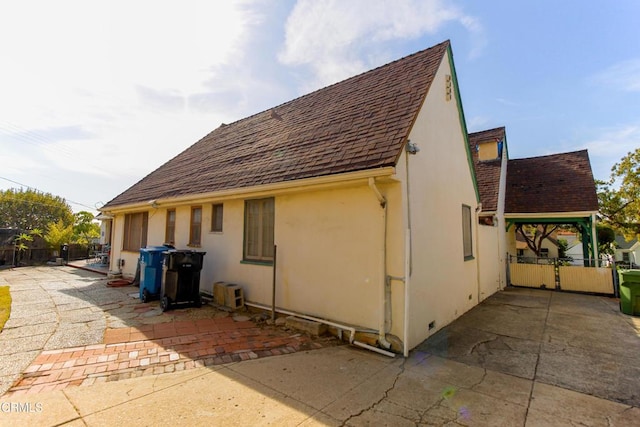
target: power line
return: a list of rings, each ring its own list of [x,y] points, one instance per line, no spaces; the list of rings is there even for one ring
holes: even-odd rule
[[[29,189],[34,190],[41,193],[48,194],[52,194],[36,188],[4,177],[0,176],[0,179],[6,180],[6,181],[22,186],[20,187],[25,187]],[[96,210],[96,208],[80,203],[74,201],[66,198],[61,198],[64,200],[75,205],[85,207],[92,210]],[[43,203],[33,202],[28,202],[31,203],[36,203],[41,204]]]

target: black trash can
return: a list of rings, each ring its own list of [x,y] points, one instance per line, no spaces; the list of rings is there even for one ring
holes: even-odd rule
[[[60,246],[60,256],[65,264],[68,263],[69,259],[69,248],[68,244],[64,244]]]
[[[200,274],[203,264],[203,258],[206,252],[200,252],[188,250],[171,250],[163,252],[163,274],[161,288],[161,305],[162,311],[166,311],[174,305],[179,304],[191,304],[197,307],[201,307],[200,286]]]

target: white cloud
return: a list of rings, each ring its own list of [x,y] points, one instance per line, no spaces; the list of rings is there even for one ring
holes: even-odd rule
[[[457,7],[445,4],[439,0],[408,0],[391,2],[383,0],[354,0],[350,1],[330,0],[299,0],[287,20],[285,46],[279,57],[284,64],[293,65],[310,65],[317,78],[313,84],[314,88],[327,85],[380,64],[373,62],[381,59],[379,54],[365,62],[361,58],[366,56],[360,51],[375,51],[374,45],[389,41],[414,39],[426,34],[434,34],[446,24],[453,22],[459,23],[472,33],[477,41],[476,48],[471,55],[477,55],[484,44],[483,30],[480,24],[475,18],[466,15]]]
[[[640,59],[632,59],[620,62],[595,75],[592,80],[598,83],[617,88],[622,90],[636,92],[640,91]]]
[[[71,187],[90,186],[88,205],[95,200],[105,201],[127,188],[113,182],[124,178],[130,185],[225,121],[229,121],[230,111],[216,105],[204,110],[190,101],[194,95],[213,92],[212,82],[233,81],[236,88],[256,88],[246,73],[241,82],[237,71],[246,59],[246,45],[255,36],[262,17],[252,0],[218,2],[186,0],[180,2],[134,1],[117,0],[99,3],[77,0],[45,1],[34,2],[4,2],[0,7],[0,56],[2,60],[2,77],[0,85],[0,151],[8,155],[11,168],[3,168],[2,175],[19,174],[16,180],[52,193],[64,195]],[[0,188],[11,185],[0,181]]]
[[[621,160],[627,153],[640,147],[640,124],[628,124],[609,128],[596,130],[593,137],[576,149],[588,149],[595,178],[605,180],[609,178],[612,166]]]

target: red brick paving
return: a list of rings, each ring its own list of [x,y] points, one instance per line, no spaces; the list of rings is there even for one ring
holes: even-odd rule
[[[105,332],[104,344],[99,344],[73,348],[43,351],[24,372],[22,379],[7,392],[7,396],[63,389],[68,386],[89,385],[96,382],[109,381],[147,375],[178,371],[203,366],[210,366],[296,352],[301,349],[318,348],[324,346],[303,335],[290,335],[275,328],[260,328],[251,321],[235,321],[230,317],[179,321],[129,328],[109,329]]]

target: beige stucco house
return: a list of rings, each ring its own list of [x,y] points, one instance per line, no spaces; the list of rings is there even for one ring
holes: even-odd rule
[[[214,282],[223,281],[240,285],[249,304],[270,307],[272,298],[273,268],[276,273],[275,307],[344,326],[344,331],[361,330],[378,334],[378,347],[388,349],[393,341],[403,354],[502,287],[497,258],[505,243],[493,242],[496,251],[484,259],[478,255],[484,248],[478,230],[479,195],[449,41],[238,121],[222,125],[103,206],[100,211],[111,220],[111,269],[133,277],[140,248],[171,242],[177,247],[206,251],[201,278],[201,290],[211,293]],[[278,250],[274,267],[274,244]],[[485,272],[481,277],[479,259]]]
[[[478,240],[479,269],[478,284],[478,293],[480,301],[507,285],[520,285],[511,274],[507,279],[507,263],[511,268],[513,263],[547,263],[558,257],[557,239],[561,236],[556,226],[571,225],[579,234],[563,235],[570,245],[567,254],[574,257],[573,265],[593,266],[598,263],[597,240],[595,221],[598,208],[596,189],[587,150],[518,159],[509,159],[505,127],[470,133],[469,140],[482,209],[479,213]],[[529,250],[521,231],[525,229],[524,225],[535,226],[552,234],[542,241],[542,248],[549,260],[536,260],[534,252]],[[534,274],[526,278],[534,283],[539,279],[533,266]],[[607,271],[598,271],[600,275],[607,275]],[[549,274],[556,278],[552,267]],[[585,281],[584,277],[575,280]]]

